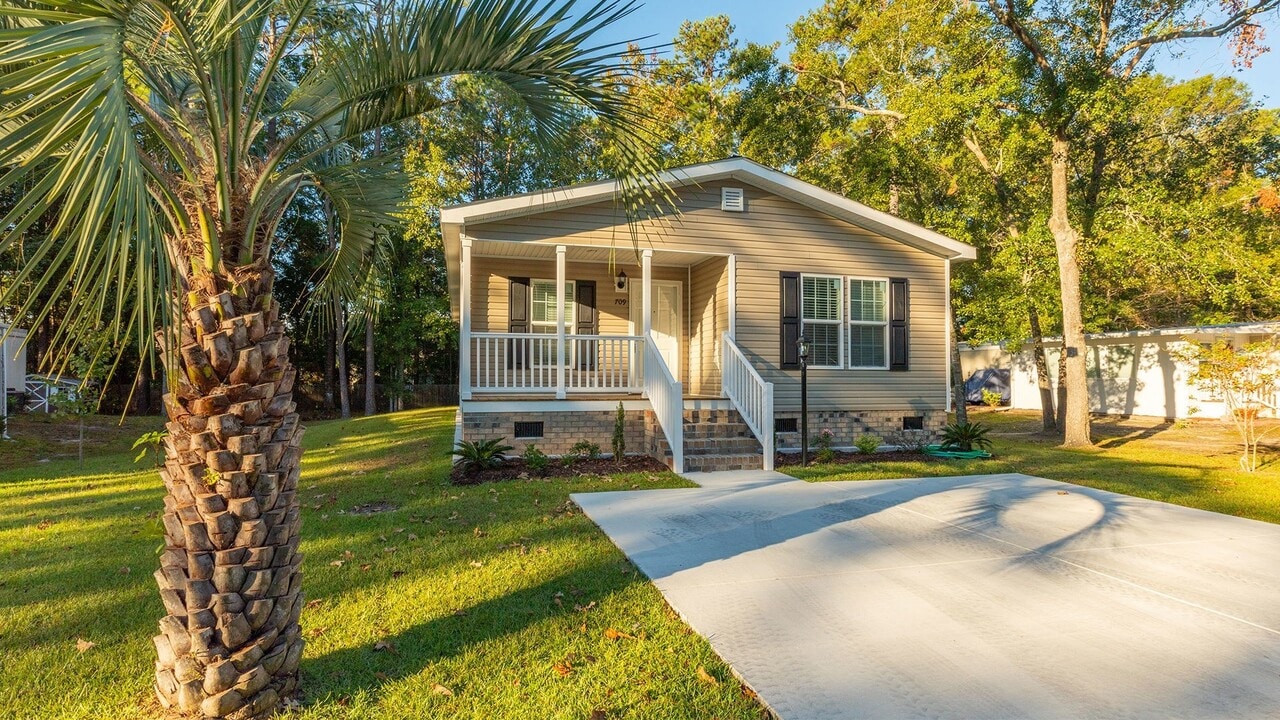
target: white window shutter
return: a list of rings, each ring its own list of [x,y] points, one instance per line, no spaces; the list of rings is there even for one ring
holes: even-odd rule
[[[722,197],[721,210],[729,212],[744,212],[745,208],[745,194],[743,188],[722,187]]]

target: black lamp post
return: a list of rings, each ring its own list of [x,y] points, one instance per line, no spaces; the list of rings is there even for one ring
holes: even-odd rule
[[[808,433],[807,392],[807,360],[809,352],[809,343],[802,333],[797,342],[801,376],[801,446],[802,466],[808,466],[808,452],[809,448]]]

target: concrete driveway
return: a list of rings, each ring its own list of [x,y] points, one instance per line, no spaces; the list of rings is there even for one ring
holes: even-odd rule
[[[579,494],[573,498],[658,587],[673,607],[702,635],[779,716],[788,720],[837,718],[1280,718],[1280,527],[1021,475],[808,484],[771,473],[703,476],[701,489]]]

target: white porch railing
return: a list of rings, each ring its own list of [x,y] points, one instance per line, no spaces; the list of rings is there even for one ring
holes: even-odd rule
[[[644,390],[659,424],[663,431],[671,451],[673,472],[680,473],[684,472],[683,443],[683,429],[684,407],[681,382],[676,381],[657,348],[658,344],[650,332],[649,342],[644,343]]]
[[[564,387],[559,387],[558,346],[557,335],[525,333],[473,333],[471,337],[470,390],[475,392],[504,393],[554,392],[562,390],[578,393],[640,393],[643,389],[643,339],[635,336],[572,335],[566,337]]]
[[[727,333],[722,336],[723,351],[722,382],[724,393],[732,402],[744,421],[762,445],[763,451],[763,469],[769,471],[774,469],[775,454],[774,437],[774,389],[772,383],[765,382],[738,347],[731,336]]]

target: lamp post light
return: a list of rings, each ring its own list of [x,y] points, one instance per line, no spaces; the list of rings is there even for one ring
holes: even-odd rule
[[[797,342],[798,353],[801,373],[801,452],[802,466],[808,466],[808,454],[809,448],[808,429],[807,394],[807,360],[809,352],[809,342],[802,333]]]

